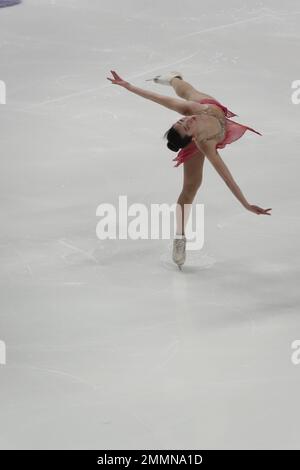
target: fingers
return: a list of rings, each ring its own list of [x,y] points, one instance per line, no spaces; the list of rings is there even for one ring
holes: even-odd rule
[[[269,216],[272,214],[268,212],[272,210],[272,208],[264,209],[258,206],[253,205],[252,208],[252,210],[255,214],[260,215],[269,215]]]
[[[267,210],[262,210],[262,212],[261,213],[265,215],[269,215],[270,216],[271,215],[268,211],[272,209],[265,209]]]
[[[272,215],[267,211],[271,211],[272,210],[270,207],[268,210],[267,208],[264,212],[265,215],[270,215],[268,216]]]
[[[115,79],[121,79],[121,78],[116,72],[111,70],[111,72]]]
[[[255,213],[259,214],[272,215],[268,212],[271,211],[272,209],[273,208],[264,209],[258,206],[254,205],[252,206],[253,208]]]
[[[113,77],[113,79],[109,77],[106,78],[110,81],[111,81],[112,84],[119,84],[116,82],[121,81],[123,80],[121,78],[115,71],[111,70],[111,73]]]

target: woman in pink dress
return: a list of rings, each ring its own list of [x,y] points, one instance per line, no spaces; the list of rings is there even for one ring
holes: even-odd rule
[[[210,161],[235,196],[246,209],[256,214],[270,215],[271,208],[265,209],[249,203],[245,197],[219,154],[218,150],[237,140],[248,130],[257,134],[262,135],[252,128],[235,122],[229,118],[237,116],[214,98],[195,89],[192,85],[185,81],[179,72],[171,72],[164,76],[158,76],[152,79],[156,83],[172,86],[177,95],[184,99],[173,98],[148,91],[137,87],[122,79],[115,71],[111,71],[113,78],[108,78],[112,83],[123,87],[136,94],[177,112],[184,117],[175,122],[173,126],[165,133],[168,148],[175,152],[179,152],[174,159],[176,167],[183,163],[184,171],[183,187],[177,202],[180,209],[177,219],[177,228],[173,248],[173,260],[180,268],[185,262],[185,247],[186,243],[185,232],[189,209],[202,182],[203,168],[205,156]]]

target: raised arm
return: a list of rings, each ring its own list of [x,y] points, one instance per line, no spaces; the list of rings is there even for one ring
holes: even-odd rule
[[[267,209],[263,209],[258,206],[249,204],[247,200],[243,194],[241,190],[235,181],[231,173],[216,149],[216,143],[214,140],[206,142],[199,142],[195,137],[193,140],[198,148],[203,152],[219,174],[222,178],[231,191],[244,207],[248,210],[257,214],[272,215],[267,212],[271,210],[271,208]]]
[[[152,101],[176,112],[182,115],[187,115],[188,111],[188,108],[186,100],[170,97],[139,88],[133,85],[129,85],[128,90],[135,94],[144,98]]]
[[[112,79],[108,77],[106,78],[113,83],[123,87],[127,89],[131,92],[135,94],[144,98],[152,101],[176,112],[182,115],[186,115],[190,114],[190,110],[187,101],[182,99],[179,99],[162,95],[146,90],[137,87],[122,79],[115,71],[111,71],[112,75],[115,78]]]

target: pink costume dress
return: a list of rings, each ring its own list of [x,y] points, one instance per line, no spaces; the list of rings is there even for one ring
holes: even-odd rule
[[[199,101],[200,104],[212,104],[216,105],[221,108],[224,113],[225,117],[225,123],[224,136],[223,140],[216,145],[216,148],[223,148],[227,145],[241,138],[246,131],[249,130],[257,134],[262,135],[257,131],[247,126],[238,123],[229,119],[237,115],[230,111],[224,106],[216,100],[208,98],[206,98]],[[172,161],[176,161],[175,168],[190,158],[196,153],[200,151],[193,141],[185,147],[180,150],[178,154]]]

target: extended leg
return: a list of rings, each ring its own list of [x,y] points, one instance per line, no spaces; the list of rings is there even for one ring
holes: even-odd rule
[[[177,78],[173,78],[170,83],[173,88],[178,96],[189,101],[197,101],[206,98],[213,98],[213,97],[204,93],[200,92],[194,88],[191,84],[181,79]]]

